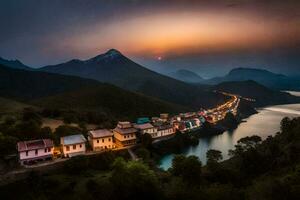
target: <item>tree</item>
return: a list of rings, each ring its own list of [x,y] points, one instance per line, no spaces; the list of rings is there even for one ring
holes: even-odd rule
[[[201,178],[201,174],[202,164],[200,160],[196,156],[192,156],[186,157],[182,155],[176,155],[173,160],[172,163],[171,173],[175,176],[179,176],[180,177],[185,181],[190,184],[199,184]]]
[[[153,140],[151,135],[148,133],[144,133],[146,134],[142,134],[141,137],[141,143],[144,148],[150,149],[152,148],[152,144]]]
[[[207,160],[207,162],[218,162],[222,160],[223,159],[222,152],[218,150],[217,150],[212,149],[208,150],[206,154]]]
[[[154,171],[150,170],[149,167],[141,162],[135,161],[130,161],[126,162],[124,159],[119,157],[115,161],[112,166],[112,172],[110,180],[113,185],[115,190],[116,198],[129,199],[129,198],[136,199],[157,199],[160,195],[160,190],[158,186],[159,183]]]
[[[236,128],[238,124],[238,123],[234,115],[232,114],[234,113],[228,112],[225,116],[225,117],[222,121],[222,125],[231,130]]]
[[[7,136],[3,134],[0,131],[0,156],[3,156],[8,154],[11,153],[15,152],[16,144],[18,140],[17,138],[11,136]]]
[[[68,125],[62,125],[56,128],[54,133],[55,141],[56,144],[59,144],[60,140],[60,137],[68,136],[69,135],[82,134],[82,131],[77,127],[72,126]]]
[[[139,148],[136,152],[136,153],[138,157],[143,159],[144,161],[148,161],[150,158],[150,152],[145,148]]]
[[[229,150],[229,154],[231,157],[236,156],[241,156],[242,154],[243,153],[251,149],[252,149],[256,148],[258,144],[262,141],[261,137],[256,135],[252,135],[254,136],[249,136],[242,138],[239,140],[238,141],[236,146],[235,144],[235,149],[233,150]]]
[[[34,121],[40,125],[42,124],[42,119],[40,115],[32,108],[28,107],[30,108],[25,108],[23,111],[23,121]]]

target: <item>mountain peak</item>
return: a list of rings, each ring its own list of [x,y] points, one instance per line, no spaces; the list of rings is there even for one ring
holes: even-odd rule
[[[8,60],[0,57],[0,64],[13,68],[20,69],[30,69],[29,67],[25,65],[20,61],[16,59],[14,60]]]
[[[109,50],[104,54],[115,55],[122,55],[121,52],[115,49],[111,49]]]
[[[115,49],[111,49],[106,52],[107,53],[101,54],[95,57],[88,60],[86,61],[89,62],[97,62],[108,61],[113,60],[117,58],[121,58],[119,57],[123,56],[120,51],[119,51]]]

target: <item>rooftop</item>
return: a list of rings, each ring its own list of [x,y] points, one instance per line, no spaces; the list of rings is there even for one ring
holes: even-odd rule
[[[117,127],[113,130],[121,134],[125,134],[136,133],[137,131],[137,129],[133,128],[121,128]]]
[[[53,147],[53,141],[49,139],[42,139],[38,140],[24,141],[22,141],[18,142],[17,144],[17,148],[19,152],[22,151],[26,151],[30,150],[41,149],[46,148]]]
[[[98,130],[94,130],[89,132],[92,136],[94,138],[99,138],[104,137],[113,136],[113,132],[110,131],[106,129],[100,129]]]
[[[134,124],[134,126],[135,128],[143,130],[148,129],[154,128],[154,126],[153,125],[149,123],[144,123],[146,124]]]
[[[69,145],[74,144],[85,143],[86,141],[85,137],[81,134],[77,134],[79,135],[73,135],[62,137],[61,138],[61,143],[64,145]]]

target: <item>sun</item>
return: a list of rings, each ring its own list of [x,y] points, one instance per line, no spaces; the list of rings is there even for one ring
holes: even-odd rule
[[[159,55],[157,58],[158,61],[161,61],[162,59],[161,55],[160,57]]]

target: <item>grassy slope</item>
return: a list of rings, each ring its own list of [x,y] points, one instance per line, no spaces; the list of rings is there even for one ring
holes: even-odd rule
[[[43,107],[51,108],[74,109],[81,111],[95,111],[99,112],[103,111],[114,115],[117,117],[135,117],[145,115],[149,116],[163,112],[178,112],[186,110],[185,107],[169,103],[155,98],[124,90],[109,84],[104,84],[97,81],[76,77],[39,72],[12,69],[0,65],[0,96],[32,104]]]
[[[134,118],[140,116],[154,116],[162,112],[178,113],[182,111],[187,110],[187,108],[173,104],[168,103],[157,99],[134,93],[125,91],[116,87],[108,85],[99,85],[97,86],[82,88],[79,90],[42,98],[33,101],[30,103],[43,107],[48,107],[68,110],[89,111],[104,112],[110,114],[119,118],[125,118],[123,119]]]
[[[12,100],[0,97],[0,115],[6,114],[17,113],[23,110],[24,108],[29,107],[30,107],[30,105],[22,103]]]

